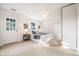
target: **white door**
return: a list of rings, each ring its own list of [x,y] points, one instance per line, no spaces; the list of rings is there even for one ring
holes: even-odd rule
[[[62,12],[63,14],[62,13],[63,17],[62,16],[63,20],[62,23],[63,21],[63,26],[62,24],[63,28],[62,26],[63,30],[63,39],[62,39],[64,43],[65,41],[66,45],[73,49],[76,49],[76,5],[74,4],[75,5],[71,5],[63,8]]]
[[[1,20],[0,22],[0,46],[2,46],[2,38],[1,27]]]
[[[5,44],[15,42],[17,41],[17,20],[14,18],[10,17],[6,17],[5,19],[4,17],[3,24],[3,44]]]

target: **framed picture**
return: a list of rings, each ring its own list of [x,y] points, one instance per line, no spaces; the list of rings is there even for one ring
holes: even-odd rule
[[[40,26],[38,26],[38,29],[40,29]]]
[[[28,24],[24,24],[24,29],[28,29]]]

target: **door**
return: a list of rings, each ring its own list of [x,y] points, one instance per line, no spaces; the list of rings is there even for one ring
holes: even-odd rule
[[[15,42],[17,41],[17,20],[15,18],[11,17],[6,17],[5,19],[4,17],[3,24],[3,42],[4,40],[3,44],[5,44]]]
[[[76,5],[75,4],[73,5],[67,6],[63,8],[62,13],[62,24],[63,22],[62,27],[63,25],[62,29],[63,27],[63,42],[68,43],[66,45],[71,48],[74,49],[76,49]]]
[[[2,46],[2,38],[1,27],[1,19],[0,21],[0,46]]]

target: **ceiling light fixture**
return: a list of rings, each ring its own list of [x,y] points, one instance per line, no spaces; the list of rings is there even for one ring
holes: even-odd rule
[[[41,13],[45,19],[47,17],[49,12],[48,13],[48,9],[41,12]]]

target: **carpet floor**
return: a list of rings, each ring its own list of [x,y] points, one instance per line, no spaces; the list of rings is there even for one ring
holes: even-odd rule
[[[55,46],[57,47],[53,46],[55,47],[49,46],[47,46],[41,45],[37,43],[30,41],[25,41],[21,42],[15,43],[7,45],[6,45],[2,48],[0,50],[0,56],[76,56],[77,54],[77,52],[67,48],[65,48],[61,46]]]

